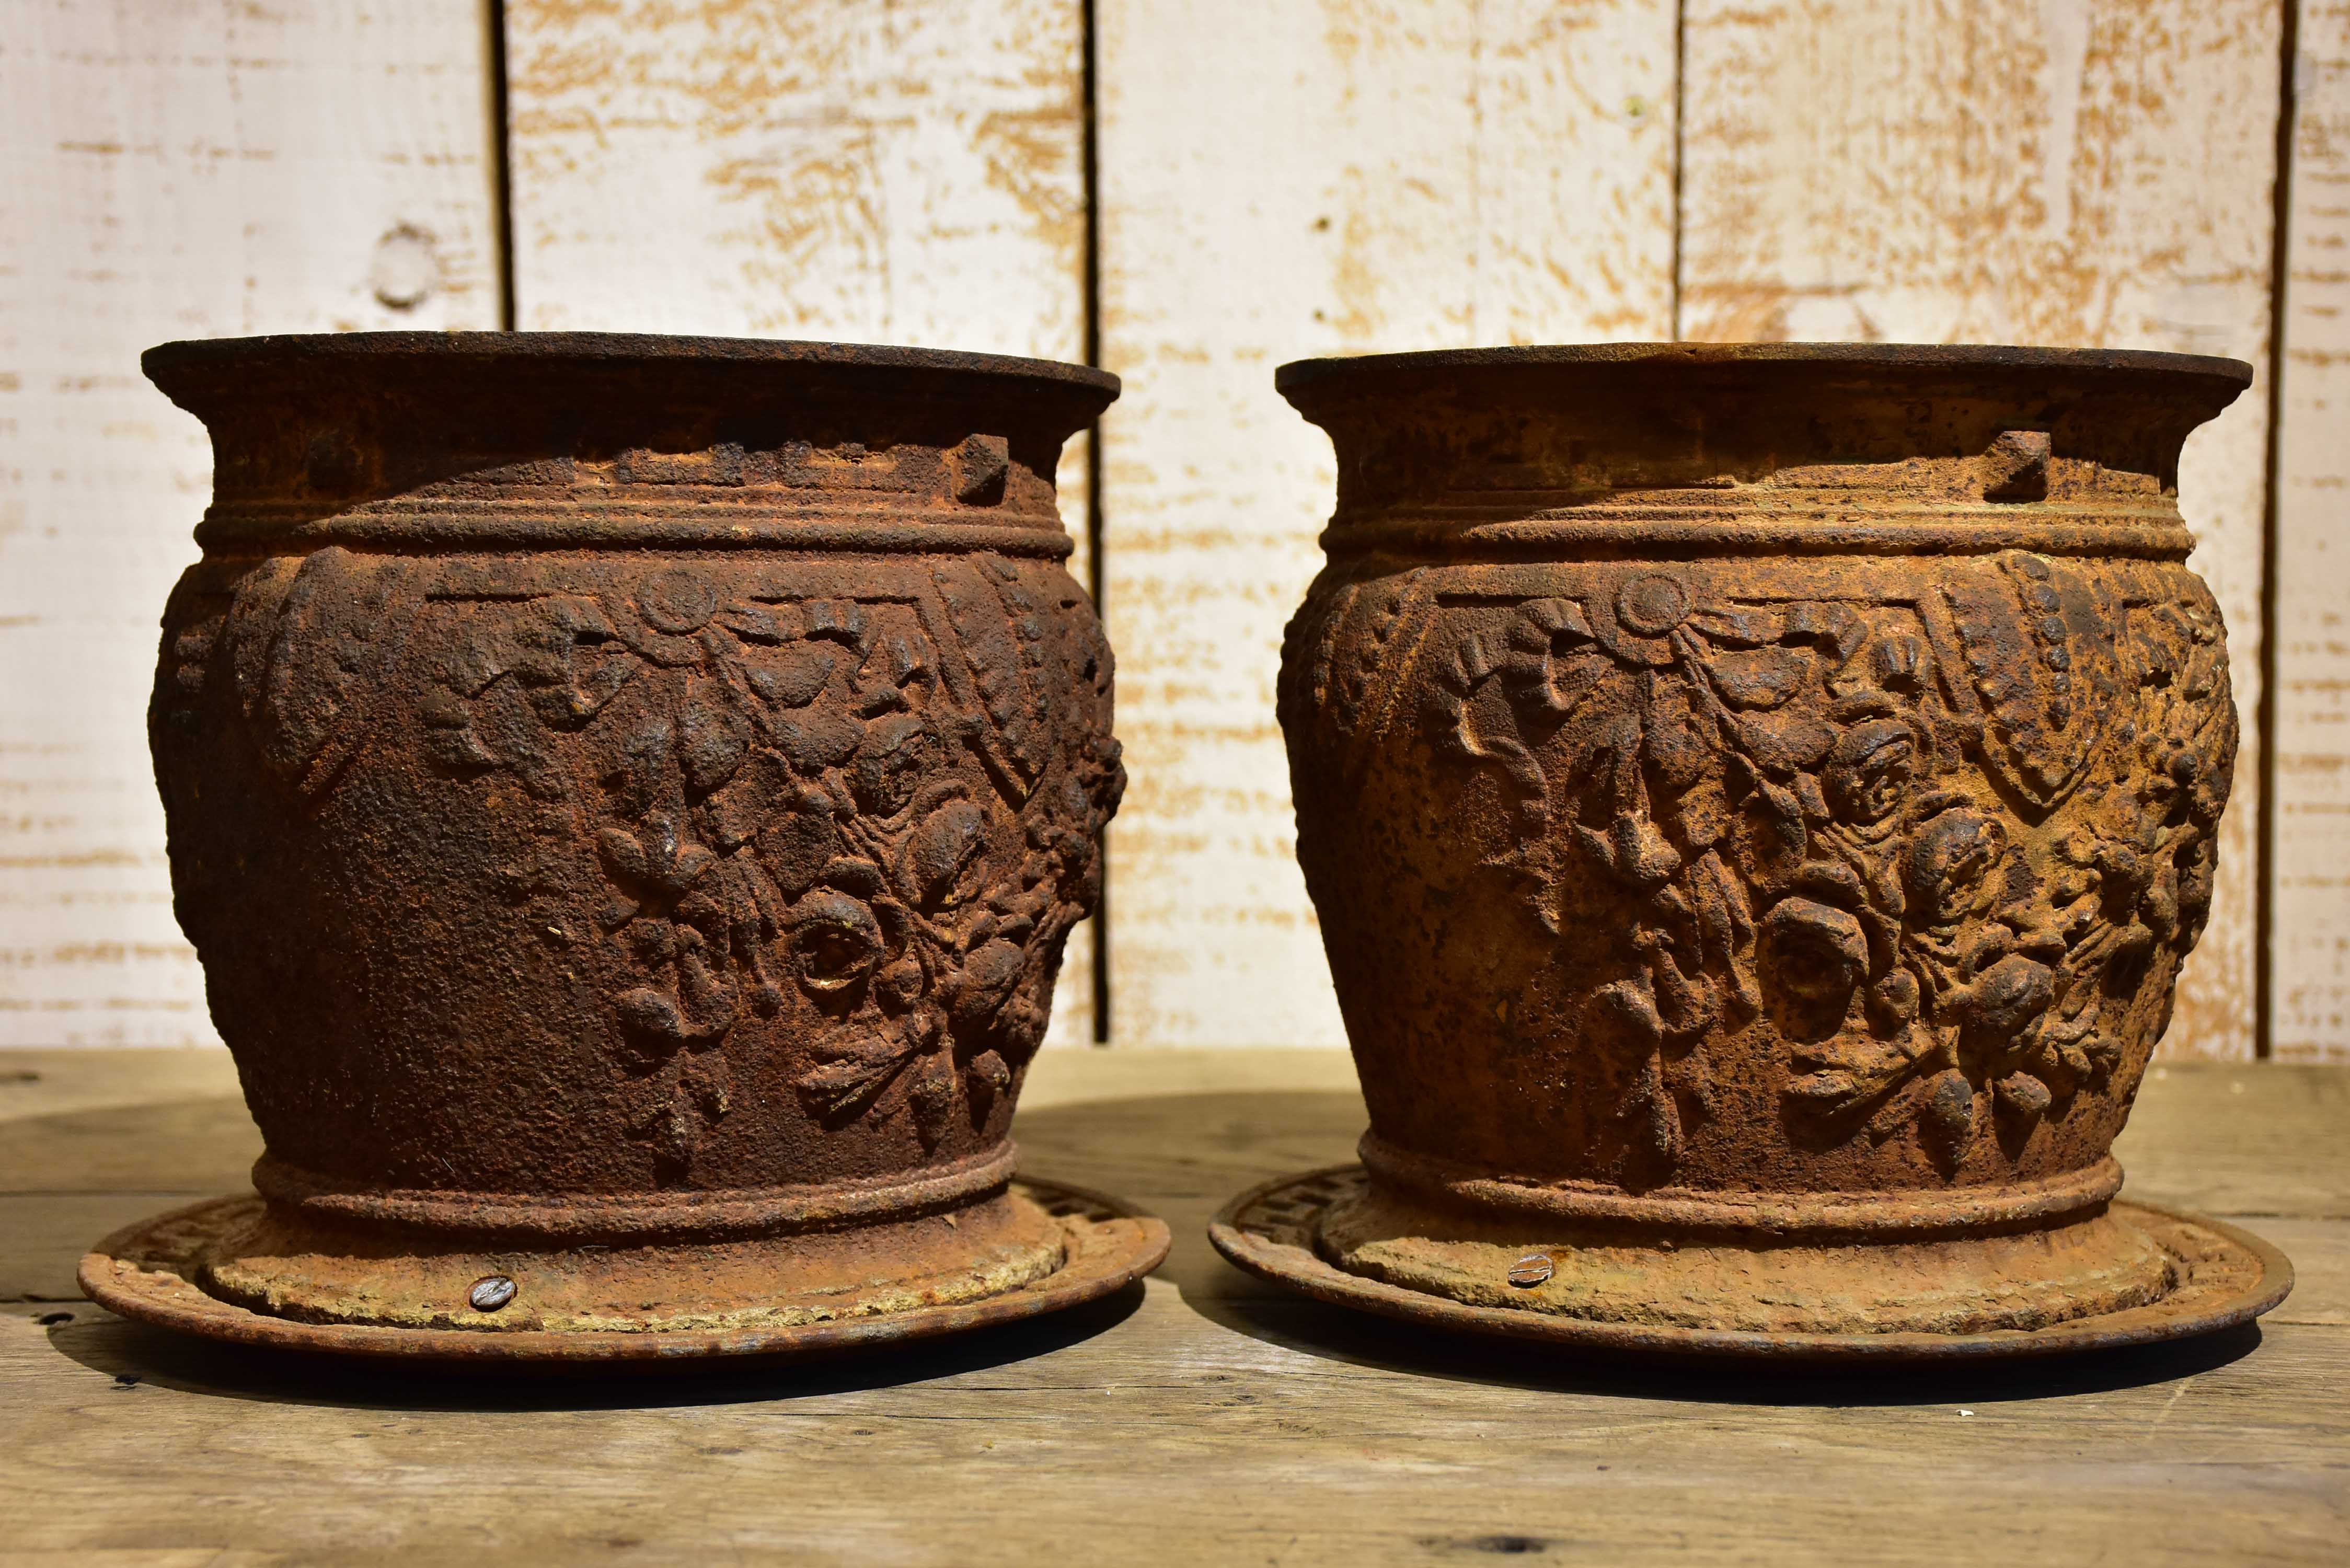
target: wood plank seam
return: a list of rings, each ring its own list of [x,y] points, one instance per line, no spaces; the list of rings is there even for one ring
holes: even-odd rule
[[[2288,322],[2286,299],[2291,265],[2290,234],[2296,105],[2295,63],[2299,47],[2299,0],[2281,0],[2278,102],[2272,225],[2266,441],[2262,518],[2259,647],[2260,682],[2255,735],[2258,791],[2254,848],[2259,861],[2254,889],[2254,1055],[2263,1061],[2273,1055],[2274,973],[2272,945],[2274,924],[2273,867],[2279,848],[2275,839],[2278,661],[2277,626],[2281,469]]]
[[[1083,363],[1098,369],[1102,362],[1101,303],[1098,32],[1097,0],[1081,0],[1082,183],[1084,212],[1082,265]],[[1110,962],[1113,924],[1107,827],[1097,844],[1100,856],[1100,899],[1093,920],[1088,981],[1092,1003],[1090,1044],[1106,1046],[1112,1039],[1113,1002]],[[1085,523],[1087,544],[1084,579],[1098,613],[1103,601],[1105,545],[1102,428],[1097,419],[1086,431]]]
[[[2350,2],[2300,0],[2288,5],[2294,35],[2285,74],[2291,110],[2279,143],[2290,163],[2280,178],[2278,421],[2271,477],[2272,576],[2266,629],[2273,666],[2270,857],[2263,884],[2272,906],[2267,958],[2271,1053],[2279,1060],[2350,1062],[2350,615],[2344,609],[2350,574],[2340,535],[2350,486]]]

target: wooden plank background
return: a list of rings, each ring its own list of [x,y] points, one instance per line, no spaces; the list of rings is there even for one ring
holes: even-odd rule
[[[144,381],[137,355],[162,339],[265,332],[497,327],[499,317],[485,32],[478,0],[409,0],[361,8],[342,0],[15,0],[0,34],[0,1043],[172,1044],[212,1040],[197,964],[174,923],[143,725],[161,608],[173,578],[196,555],[190,535],[210,489],[210,451],[201,427]]]
[[[1104,4],[1099,15],[1103,362],[1128,384],[1103,423],[1104,607],[1119,662],[1119,724],[1134,781],[1110,835],[1112,1034],[1121,1042],[1191,1045],[1338,1044],[1344,1040],[1316,927],[1294,857],[1286,758],[1273,711],[1281,631],[1315,570],[1336,475],[1329,445],[1274,392],[1273,368],[1305,354],[1670,335],[1671,308],[1673,8],[1669,0],[1463,5],[1446,0],[1326,7],[1281,0],[1213,0],[1207,4]]]
[[[2230,627],[2247,732],[2213,925],[2185,981],[2171,1054],[2350,1061],[2350,576],[2330,541],[2350,476],[2350,0],[944,0],[904,7],[847,0],[416,0],[412,3],[34,0],[0,38],[0,1044],[208,1039],[194,964],[172,926],[140,725],[155,615],[206,488],[201,434],[136,376],[136,350],[170,336],[406,326],[590,327],[851,338],[1099,359],[1128,383],[1103,427],[1097,521],[1087,441],[1072,443],[1063,491],[1121,659],[1120,717],[1135,783],[1112,834],[1106,1019],[1091,1012],[1092,942],[1074,945],[1053,1037],[1133,1044],[1338,1044],[1340,1028],[1299,875],[1271,694],[1280,629],[1312,572],[1332,479],[1327,444],[1273,394],[1272,367],[1304,354],[1494,343],[1667,337],[1965,340],[2159,347],[2248,358],[2264,381],[2190,446],[2181,489]]]
[[[2350,539],[2343,536],[2350,515],[2350,0],[2308,0],[2300,13],[2283,301],[2273,607],[2277,660],[2272,856],[2268,869],[2272,914],[2272,1048],[2279,1059],[2350,1061]]]

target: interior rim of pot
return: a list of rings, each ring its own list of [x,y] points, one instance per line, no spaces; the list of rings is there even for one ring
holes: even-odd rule
[[[1621,342],[1617,343],[1519,346],[1313,358],[1285,363],[1275,370],[1275,388],[1295,403],[1301,394],[1391,392],[1456,373],[1541,369],[1711,369],[1754,372],[1772,368],[1924,372],[2049,371],[2086,378],[2157,376],[2206,383],[2210,391],[2230,400],[2250,385],[2255,371],[2250,363],[2229,358],[2137,349],[2042,348],[1976,344]]]
[[[1050,359],[939,348],[807,340],[587,331],[507,331],[478,330],[285,334],[171,341],[149,348],[141,358],[148,373],[227,369],[325,367],[338,361],[526,364],[534,368],[663,366],[694,362],[848,370],[936,372],[945,379],[977,378],[1118,393],[1120,378],[1095,368]]]

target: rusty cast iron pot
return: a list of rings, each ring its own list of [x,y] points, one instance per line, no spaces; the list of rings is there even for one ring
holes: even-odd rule
[[[2206,917],[2238,738],[2220,615],[2195,574],[2174,493],[2181,441],[2249,383],[2241,362],[2158,354],[1976,348],[1677,346],[1507,349],[1307,361],[1280,370],[1279,389],[1334,440],[1341,475],[1326,567],[1289,630],[1280,687],[1305,867],[1368,1105],[1367,1184],[1322,1215],[1315,1245],[1340,1270],[1465,1303],[1617,1323],[1816,1334],[2023,1330],[2161,1301],[2178,1262],[2109,1205],[2122,1177],[2110,1154]]]
[[[145,356],[149,376],[212,430],[217,485],[193,566],[169,601],[151,725],[178,909],[265,1143],[252,1219],[190,1264],[203,1291],[255,1312],[317,1324],[536,1330],[702,1330],[789,1324],[984,1299],[1049,1277],[1064,1262],[1063,1230],[1015,1190],[1007,1128],[1070,929],[1097,901],[1097,840],[1124,783],[1111,726],[1111,661],[1090,604],[1068,574],[1053,479],[1062,443],[1115,397],[1115,377],[1061,364],[913,349],[603,335],[392,334],[171,343]]]

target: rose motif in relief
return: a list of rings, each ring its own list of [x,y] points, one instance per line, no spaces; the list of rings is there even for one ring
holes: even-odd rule
[[[2036,556],[2012,555],[1955,577],[1946,605],[1711,599],[1675,572],[1635,573],[1609,591],[1521,601],[1500,630],[1489,617],[1440,649],[1427,716],[1440,749],[1506,780],[1520,826],[1510,858],[1547,929],[1559,932],[1561,888],[1587,886],[1591,871],[1617,890],[1627,919],[1609,928],[1618,974],[1597,997],[1634,1054],[1623,1115],[1643,1147],[1669,1164],[1713,1099],[1703,1040],[1764,1017],[1785,1044],[1787,1115],[1802,1137],[1888,1138],[1907,1128],[1946,1171],[1992,1128],[2010,1145],[2077,1093],[2104,1090],[2117,1066],[2120,1029],[2158,950],[2192,940],[2210,902],[2212,846],[2234,735],[2216,618],[2201,603],[2166,596],[2119,617],[2090,584]],[[2053,844],[2037,828],[2062,807],[2065,830]]]
[[[726,1114],[734,1089],[725,1046],[745,1013],[769,1019],[792,1007],[813,1044],[796,1089],[825,1122],[905,1113],[931,1147],[960,1109],[981,1116],[1041,1039],[1060,940],[1092,903],[1095,836],[1123,782],[1113,742],[1098,741],[1087,766],[1022,802],[974,786],[956,767],[989,726],[949,691],[927,618],[910,602],[731,600],[705,576],[680,566],[653,574],[629,597],[571,594],[475,607],[439,671],[443,695],[425,708],[429,755],[458,774],[507,768],[548,808],[540,861],[507,869],[511,895],[546,902],[537,927],[572,942],[563,911],[576,900],[563,867],[574,831],[561,803],[583,801],[598,819],[596,936],[621,946],[637,981],[608,997],[637,1087],[636,1127],[672,1171],[688,1167],[702,1127]],[[1010,859],[988,847],[1009,836],[1020,847]]]

